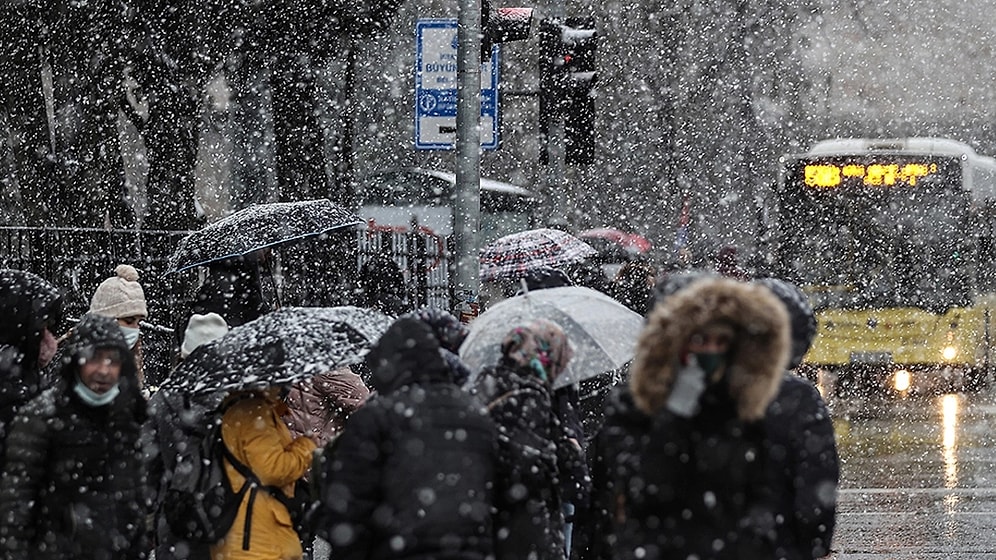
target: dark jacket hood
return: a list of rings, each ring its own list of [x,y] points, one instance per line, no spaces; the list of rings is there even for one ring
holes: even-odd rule
[[[763,278],[755,281],[771,290],[774,294],[785,306],[789,316],[791,336],[791,355],[788,366],[789,369],[796,369],[802,362],[804,357],[810,348],[817,333],[817,320],[813,309],[805,293],[797,286],[784,280],[773,278]]]
[[[395,321],[380,338],[368,354],[366,361],[372,372],[370,383],[371,387],[381,394],[388,394],[401,387],[420,381],[435,382],[448,381],[450,377],[448,367],[440,351],[440,345],[431,328],[421,321],[407,317]]]
[[[112,348],[120,351],[123,359],[122,363],[121,380],[127,380],[128,384],[133,385],[137,383],[136,366],[133,355],[125,340],[122,332],[115,319],[88,313],[83,316],[79,322],[73,329],[65,351],[60,371],[62,379],[70,383],[74,382],[80,359],[82,354],[92,348]]]
[[[671,390],[680,355],[690,336],[711,323],[720,322],[733,327],[735,340],[728,358],[726,380],[730,397],[733,401],[739,418],[748,421],[760,419],[776,393],[789,357],[790,339],[787,313],[784,306],[767,288],[726,279],[699,280],[664,300],[651,313],[637,343],[630,384],[635,404],[643,412],[653,415],[662,408]]]
[[[4,317],[0,324],[0,346],[9,346],[21,354],[21,361],[24,367],[32,370],[37,368],[37,359],[43,331],[47,326],[55,334],[62,317],[62,299],[58,289],[37,275],[25,271],[3,268],[0,272],[0,316]]]

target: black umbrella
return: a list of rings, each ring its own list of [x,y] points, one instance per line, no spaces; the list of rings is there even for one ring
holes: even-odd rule
[[[304,307],[286,307],[278,310],[231,330],[223,337],[194,351],[180,366],[163,388],[169,390],[197,393],[251,389],[291,383],[306,377],[343,366],[361,362],[370,348],[393,321],[390,317],[371,309],[352,307],[309,308]]]
[[[339,229],[353,227],[362,224],[362,220],[352,212],[326,199],[295,202],[262,204],[245,208],[190,234],[182,240],[170,258],[169,272],[178,272],[192,267],[246,255],[255,251],[320,235]]]

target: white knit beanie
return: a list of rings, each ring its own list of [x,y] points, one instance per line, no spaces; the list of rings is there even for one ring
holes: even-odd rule
[[[117,266],[115,270],[116,276],[107,279],[98,286],[91,299],[90,312],[108,317],[115,318],[138,316],[147,317],[148,313],[143,288],[138,282],[139,276],[138,272],[133,266],[122,264]]]
[[[185,358],[199,346],[217,339],[225,335],[229,331],[229,327],[225,320],[218,314],[213,312],[205,314],[195,314],[191,316],[185,332],[184,340],[181,346],[181,358]]]

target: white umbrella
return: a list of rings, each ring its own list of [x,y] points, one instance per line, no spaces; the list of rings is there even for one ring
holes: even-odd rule
[[[574,355],[566,369],[554,382],[554,387],[559,388],[619,368],[633,357],[636,340],[644,325],[644,318],[605,294],[585,287],[570,286],[538,290],[504,300],[483,313],[470,324],[470,332],[460,349],[460,357],[472,371],[470,382],[474,380],[482,368],[496,364],[501,356],[500,345],[507,333],[513,328],[536,319],[547,319],[559,325],[565,332],[574,350]]]

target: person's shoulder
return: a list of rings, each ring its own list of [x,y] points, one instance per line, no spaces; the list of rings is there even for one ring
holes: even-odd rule
[[[770,419],[783,415],[795,416],[805,412],[809,413],[818,412],[823,413],[826,409],[826,404],[822,395],[814,384],[807,379],[787,371],[783,376],[777,394],[768,407],[766,416]]]
[[[229,421],[239,419],[261,417],[271,412],[273,407],[265,397],[259,396],[245,396],[241,397],[231,398],[220,406],[223,411],[222,417],[225,421]]]
[[[47,423],[57,417],[59,410],[58,403],[58,399],[60,391],[58,387],[52,387],[42,392],[31,399],[18,410],[15,418],[15,422],[31,423],[36,422]]]
[[[793,398],[817,399],[822,401],[822,396],[813,382],[792,372],[786,372],[781,381],[776,399]]]

